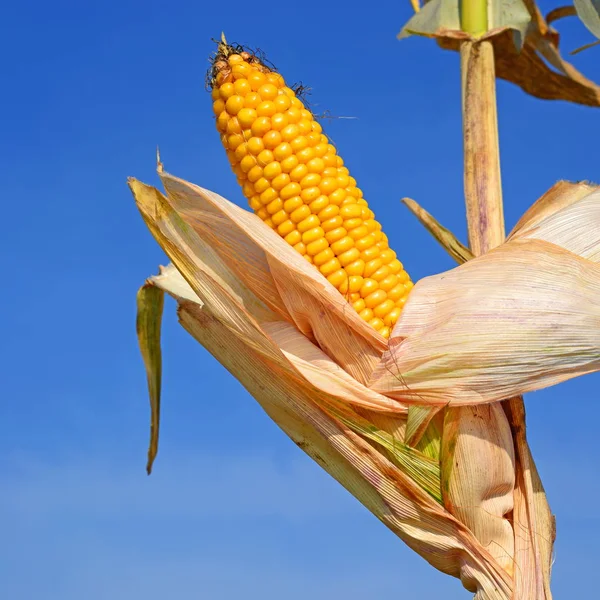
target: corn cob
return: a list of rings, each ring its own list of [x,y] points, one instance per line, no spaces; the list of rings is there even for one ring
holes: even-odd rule
[[[336,149],[322,132],[322,128],[294,91],[286,85],[282,76],[267,66],[256,56],[222,41],[213,60],[210,79],[216,124],[232,168],[253,211],[320,271],[348,300],[361,317],[387,339],[413,285],[397,256],[388,246],[388,240]]]

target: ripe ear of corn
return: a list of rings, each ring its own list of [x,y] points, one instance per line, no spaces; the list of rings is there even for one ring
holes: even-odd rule
[[[355,181],[313,115],[280,75],[262,63],[258,57],[222,42],[213,61],[211,76],[213,106],[218,130],[232,168],[253,211],[311,263],[346,297],[357,313],[384,337],[389,337],[413,284],[393,251]]]

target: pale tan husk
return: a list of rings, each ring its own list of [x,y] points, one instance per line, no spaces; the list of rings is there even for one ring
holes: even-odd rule
[[[442,506],[442,487],[453,485],[451,465],[440,465],[439,433],[445,407],[485,404],[597,369],[600,313],[594,300],[600,281],[594,246],[568,236],[561,214],[571,223],[590,218],[596,203],[578,185],[551,192],[555,201],[542,198],[502,247],[444,274],[418,282],[392,335],[390,346],[355,314],[333,286],[259,219],[215,194],[162,172],[166,195],[133,179],[129,183],[146,223],[173,263],[146,283],[177,298],[181,324],[239,379],[280,427],[405,542],[438,569],[456,577],[481,600],[526,599],[528,590],[548,587],[552,544],[539,541],[553,524],[524,438],[515,455],[497,449],[511,445],[491,439],[477,469],[478,503],[500,518],[461,516],[461,506]],[[145,317],[146,335],[140,336],[153,390],[160,381],[150,364],[157,353],[156,323]],[[461,424],[460,452],[469,453],[469,437],[485,434],[480,423]],[[536,576],[519,580],[516,573],[529,563]],[[526,533],[513,532],[506,516],[514,508],[514,520]],[[482,420],[489,418],[498,405],[481,406]],[[452,443],[451,427],[444,428],[444,444]],[[488,470],[490,488],[480,470]],[[504,491],[492,487],[503,480]],[[561,317],[559,329],[550,325]],[[155,394],[155,412],[161,399]]]

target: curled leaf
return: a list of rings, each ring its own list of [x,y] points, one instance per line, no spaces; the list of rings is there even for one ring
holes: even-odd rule
[[[454,234],[443,226],[429,213],[424,209],[415,201],[409,198],[403,198],[402,201],[446,251],[460,264],[473,258],[472,252],[458,240]]]

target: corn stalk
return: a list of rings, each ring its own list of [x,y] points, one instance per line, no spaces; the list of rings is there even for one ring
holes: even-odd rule
[[[507,416],[498,402],[487,406],[468,406],[460,408],[448,408],[445,417],[442,459],[442,477],[445,506],[467,526],[509,574],[513,575],[514,545],[514,533],[507,517],[514,509],[515,463],[513,437]],[[487,0],[463,0],[461,4],[461,29],[471,37],[461,44],[460,51],[464,157],[464,183],[469,244],[473,255],[478,256],[501,244],[505,237],[502,197],[495,84],[494,51],[491,41],[476,39],[488,31]]]
[[[520,505],[515,508],[515,500],[524,487],[531,498],[535,485],[542,487],[538,477],[535,484],[527,480],[523,487],[521,478],[529,478],[531,469],[537,477],[525,436],[525,412],[523,398],[519,397],[486,406],[472,406],[446,409],[442,458],[442,475],[444,503],[451,512],[467,525],[479,540],[516,581],[523,579],[529,583],[515,586],[514,598],[532,597],[539,599],[552,597],[543,582],[550,580],[540,570],[543,563],[536,540],[532,541],[534,559],[530,561],[535,573],[515,573],[515,555],[521,550],[513,528],[519,525],[518,519],[511,524],[507,519],[512,513],[519,514]],[[464,185],[469,244],[473,256],[479,256],[500,245],[505,239],[498,132],[494,47],[491,40],[478,39],[488,32],[488,0],[461,0],[461,29],[471,37],[460,45],[464,156]],[[493,455],[503,468],[491,472],[484,467],[484,459]],[[529,506],[528,518],[531,524],[536,521],[535,507]],[[543,509],[550,514],[546,504]],[[519,482],[521,489],[514,489]]]

